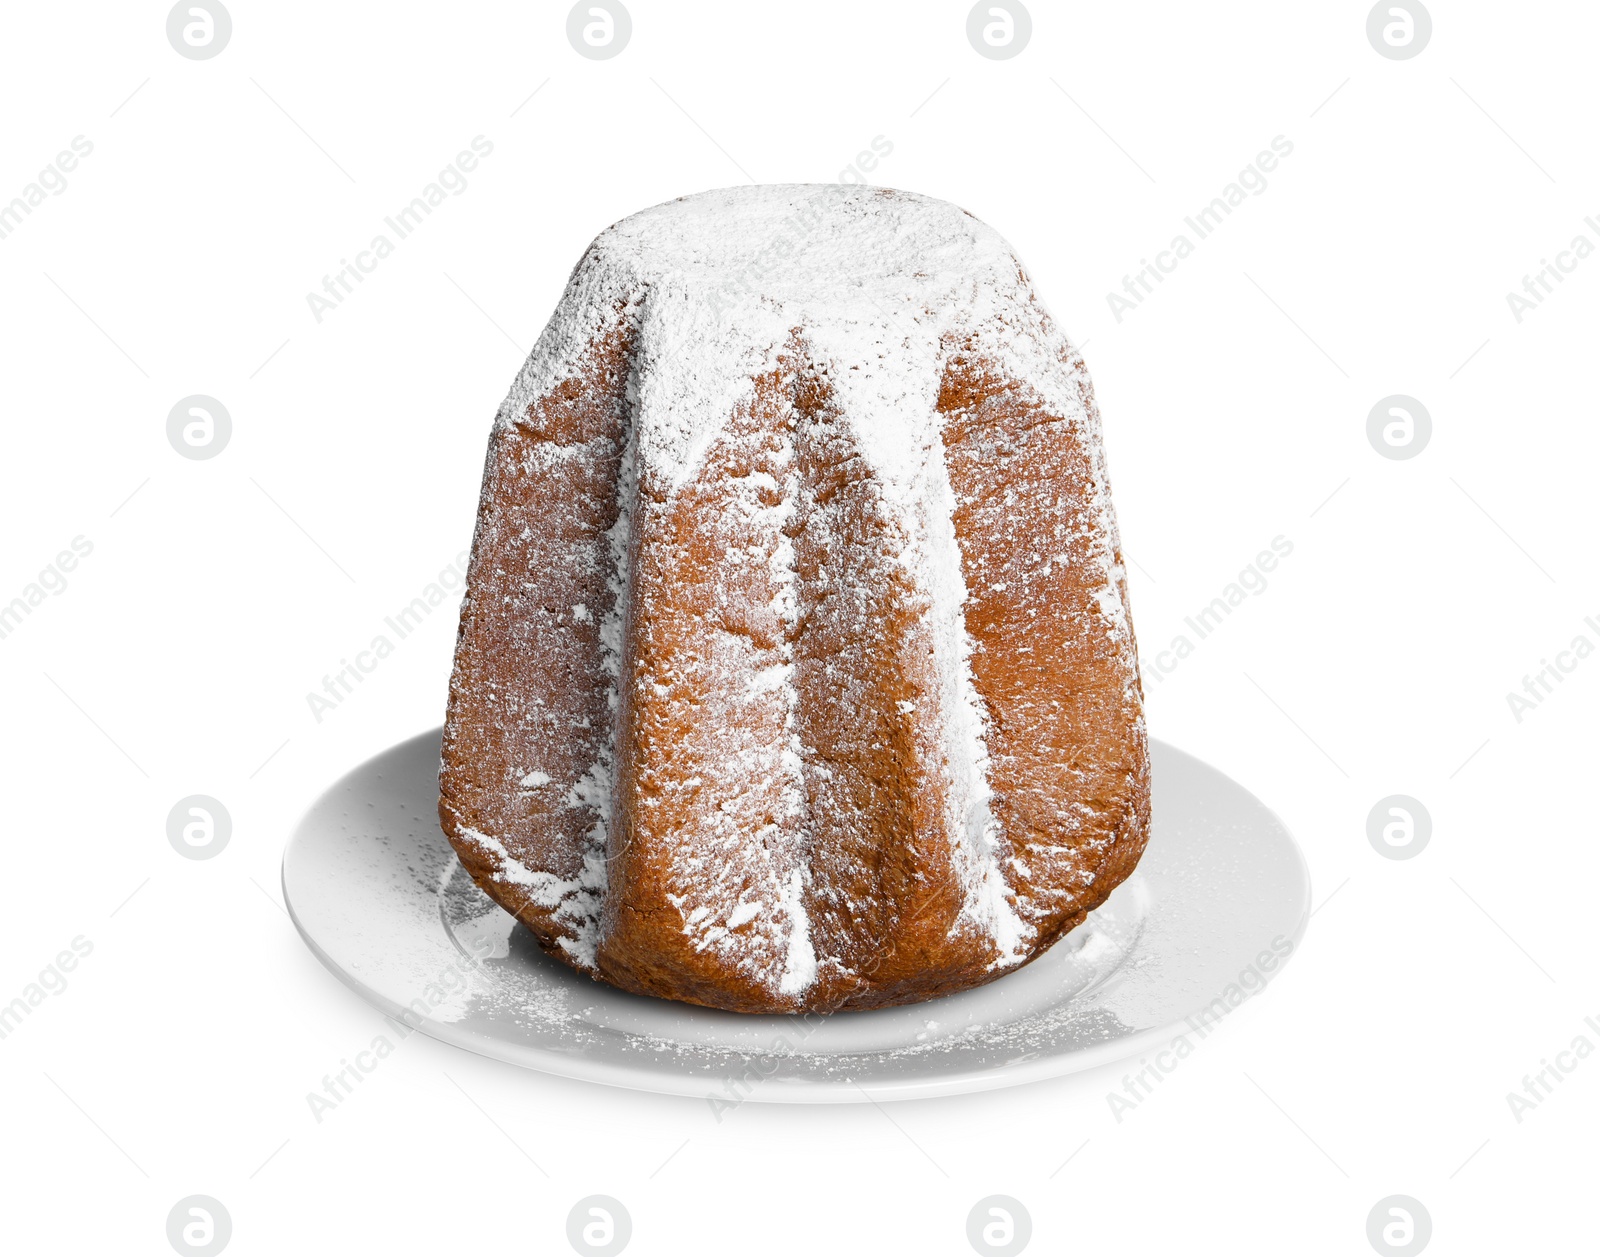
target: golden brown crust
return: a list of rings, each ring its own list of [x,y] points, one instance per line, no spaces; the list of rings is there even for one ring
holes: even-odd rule
[[[1083,367],[1034,302],[1025,277],[1002,264],[1009,302],[925,343],[915,422],[896,421],[925,436],[898,462],[881,444],[884,415],[859,412],[840,365],[800,325],[764,344],[742,400],[708,415],[690,414],[711,392],[676,397],[663,436],[640,418],[653,356],[663,351],[644,334],[650,279],[620,270],[612,288],[597,243],[575,272],[569,295],[603,291],[597,315],[569,344],[565,325],[520,399],[495,427],[486,469],[442,747],[440,822],[473,880],[573,968],[630,991],[749,1013],[861,1009],[914,1002],[992,981],[1044,953],[1133,872],[1149,833],[1149,767],[1134,640],[1103,467],[1097,413]],[[675,424],[707,435],[691,454],[644,457],[641,442],[678,436]],[[950,229],[959,247],[987,248],[963,222]]]
[[[955,515],[969,589],[966,623],[974,642],[973,678],[989,709],[990,778],[1012,869],[1010,882],[1039,936],[1041,951],[1078,923],[1131,873],[1148,840],[1149,766],[1138,672],[1126,666],[1134,644],[1089,629],[1098,592],[1091,549],[1101,542],[1088,507],[1094,488],[1089,452],[1068,421],[1050,413],[1018,383],[996,375],[984,358],[957,354],[946,369],[938,405],[947,418],[944,443],[959,504]]]
[[[567,880],[581,875],[590,818],[567,803],[556,782],[580,777],[607,738],[609,715],[598,626],[615,599],[606,582],[610,555],[605,537],[618,515],[616,488],[624,438],[624,392],[628,375],[625,339],[618,334],[591,347],[587,375],[568,381],[529,413],[524,423],[498,428],[491,442],[456,649],[442,753],[440,815],[442,826],[474,881],[533,931],[549,951],[574,931],[521,885],[495,878],[500,865],[466,833],[514,836],[520,862]],[[552,783],[538,788],[522,784],[536,764]],[[589,608],[585,619],[574,618],[576,606]]]
[[[632,605],[645,611],[628,618],[617,777],[595,976],[629,990],[739,1011],[867,1008],[923,1000],[1001,977],[993,943],[959,923],[963,900],[946,829],[935,732],[905,714],[935,688],[920,596],[893,561],[871,481],[825,383],[788,358],[729,422],[693,484],[658,501],[642,485],[638,509],[653,544],[633,547]],[[1092,464],[1081,433],[974,351],[952,354],[938,393],[968,605],[973,681],[988,714],[989,780],[1013,905],[1033,931],[1028,960],[1082,921],[1134,867],[1148,834],[1149,772],[1131,644],[1094,631]],[[479,837],[494,834],[519,864],[571,883],[581,877],[591,812],[551,789],[521,786],[524,768],[575,781],[599,754],[610,716],[598,626],[615,599],[606,582],[626,437],[626,342],[620,334],[594,347],[591,369],[494,436],[459,642],[441,779],[441,821],[476,883],[529,927],[551,953],[572,964],[575,927],[546,893],[512,879]],[[701,662],[716,651],[719,634],[745,638],[758,660],[788,649],[800,693],[798,738],[805,754],[804,847],[811,940],[823,964],[803,997],[774,997],[769,971],[784,958],[754,936],[742,967],[697,946],[684,929],[686,887],[672,855],[715,806],[742,841],[760,842],[785,807],[777,787],[729,796],[715,769],[745,744],[786,738],[782,703],[744,704],[738,728],[727,728]],[[777,591],[767,568],[729,566],[720,536],[704,524],[727,517],[732,483],[783,480],[789,449],[799,508],[788,523],[800,608],[792,625],[771,611]],[[683,689],[660,703],[647,691],[665,676]],[[875,628],[869,648],[851,637],[866,622]]]

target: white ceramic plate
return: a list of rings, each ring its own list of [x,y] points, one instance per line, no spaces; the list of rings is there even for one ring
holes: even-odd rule
[[[1197,759],[1162,743],[1153,743],[1153,831],[1139,868],[1088,921],[1036,962],[987,986],[918,1005],[821,1017],[740,1015],[628,994],[583,977],[544,956],[526,931],[477,889],[461,868],[436,821],[439,730],[403,742],[352,771],[314,803],[284,852],[283,888],[294,923],[320,961],[379,1010],[452,1045],[547,1073],[665,1093],[739,1101],[836,1102],[920,1097],[995,1088],[1086,1069],[1200,1034],[1272,978],[1299,943],[1309,914],[1310,879],[1299,849],[1278,818],[1243,788]]]

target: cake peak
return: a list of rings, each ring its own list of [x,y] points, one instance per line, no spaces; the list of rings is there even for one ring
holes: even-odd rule
[[[839,408],[859,416],[862,450],[894,498],[913,494],[935,436],[938,382],[949,359],[980,340],[994,368],[1027,384],[1056,415],[1084,418],[1076,358],[1040,303],[1011,248],[997,232],[954,204],[907,191],[829,184],[784,184],[719,189],[667,202],[622,219],[597,237],[575,269],[560,304],[501,409],[501,424],[519,423],[531,401],[571,378],[595,342],[613,337],[626,343],[639,385],[637,412],[648,471],[678,485],[693,473],[724,418],[750,397],[751,381],[786,365],[795,378],[824,379]]]
[[[744,295],[768,303],[833,303],[842,299],[928,296],[977,278],[1010,284],[1016,281],[1016,266],[1010,248],[996,232],[954,204],[901,190],[832,184],[778,184],[717,189],[667,202],[620,220],[597,239],[594,247],[619,261],[636,263],[641,278],[717,291],[726,305]]]

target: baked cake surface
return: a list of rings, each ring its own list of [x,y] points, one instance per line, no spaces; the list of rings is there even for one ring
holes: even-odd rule
[[[439,816],[466,870],[559,960],[627,990],[744,1012],[852,1009],[910,1002],[984,983],[1039,955],[1130,874],[1147,840],[1150,777],[1135,647],[1093,393],[1083,362],[1046,313],[1007,243],[956,206],[905,192],[824,184],[724,189],[667,203],[620,221],[591,244],[499,413],[491,438],[445,722]]]

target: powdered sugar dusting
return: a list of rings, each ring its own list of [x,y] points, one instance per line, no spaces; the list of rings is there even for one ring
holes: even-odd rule
[[[532,870],[512,856],[502,840],[465,827],[458,835],[492,857],[496,863],[495,880],[524,889],[531,901],[542,907],[558,909],[557,917],[571,922],[577,929],[577,940],[562,939],[561,944],[583,967],[594,968],[597,943],[596,925],[604,893],[605,871],[603,854],[592,860],[586,860],[582,874],[577,879],[563,879],[547,872]]]
[[[808,988],[815,979],[817,971],[817,963],[809,935],[809,922],[803,903],[803,879],[799,870],[794,870],[785,889],[783,908],[789,918],[789,933],[783,971],[779,983],[780,992],[787,995],[799,994]]]
[[[618,733],[626,700],[631,564],[645,501],[668,502],[695,479],[734,416],[752,405],[758,378],[777,371],[799,335],[810,362],[819,365],[874,480],[899,551],[893,558],[922,596],[938,681],[934,701],[947,787],[945,817],[963,897],[957,928],[975,930],[994,942],[997,967],[1025,960],[1035,930],[1019,916],[999,850],[989,782],[988,714],[974,684],[965,611],[969,595],[953,519],[957,506],[943,447],[939,387],[950,357],[978,339],[997,370],[1030,388],[1050,413],[1079,427],[1093,467],[1088,516],[1101,586],[1095,600],[1106,636],[1133,651],[1099,436],[1082,366],[1035,297],[1011,249],[997,233],[951,204],[873,189],[797,185],[721,190],[658,206],[617,223],[594,242],[500,410],[500,424],[518,424],[535,402],[582,373],[591,345],[624,326],[634,347],[628,398],[630,415],[610,544],[612,606],[598,625],[614,728],[585,774],[567,791],[567,805],[594,813],[581,877],[564,879],[524,867],[496,839],[469,830],[468,839],[499,859],[497,878],[516,885],[577,929],[572,954],[591,969],[600,936],[618,769]],[[783,639],[770,650],[721,641],[707,667],[742,673],[740,703],[782,706],[782,735],[768,745],[743,747],[740,772],[779,797],[777,832],[743,836],[766,850],[737,869],[709,867],[698,849],[684,849],[674,875],[698,893],[669,895],[696,950],[713,950],[738,966],[769,950],[782,961],[765,976],[786,997],[804,993],[820,972],[806,911],[803,845],[785,841],[783,827],[804,829],[806,800],[792,636],[798,612],[794,548],[787,536],[799,491],[789,443],[770,470],[748,474],[739,493],[742,526],[757,537]],[[542,789],[550,779],[536,770],[520,778],[524,789]],[[591,610],[580,603],[569,614],[586,623]],[[651,682],[665,695],[672,678]]]

